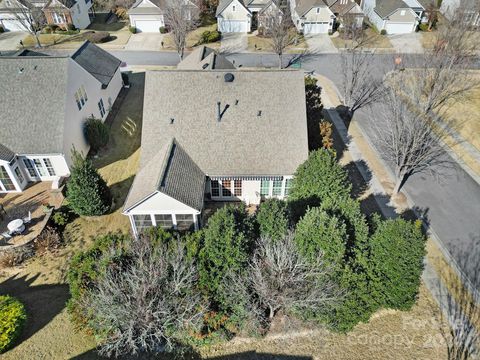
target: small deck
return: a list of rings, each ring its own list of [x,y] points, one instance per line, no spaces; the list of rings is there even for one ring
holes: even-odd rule
[[[7,214],[0,214],[0,250],[4,249],[8,247],[21,245],[29,242],[36,238],[46,225],[48,218],[46,210],[46,206],[57,208],[60,207],[63,201],[63,196],[60,190],[51,190],[52,182],[39,182],[30,185],[21,193],[0,194],[0,202]],[[29,211],[31,214],[31,222],[25,225],[26,228],[23,234],[13,236],[9,239],[3,239],[2,233],[8,232],[7,224],[14,219],[20,219],[28,217]]]

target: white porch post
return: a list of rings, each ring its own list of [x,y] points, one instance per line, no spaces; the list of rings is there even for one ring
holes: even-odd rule
[[[133,219],[133,215],[128,215],[130,221],[131,227],[133,231],[134,237],[137,238],[138,236],[137,230]]]
[[[193,214],[194,228],[195,231],[199,230],[198,222],[198,218],[196,218],[200,215]]]
[[[174,229],[178,228],[177,227],[177,225],[176,214],[172,213],[172,224]]]

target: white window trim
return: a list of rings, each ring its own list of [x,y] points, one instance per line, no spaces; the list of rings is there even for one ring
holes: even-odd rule
[[[156,227],[157,225],[155,218],[155,215],[171,215],[172,219],[173,229],[177,229],[177,222],[176,215],[189,215],[193,216],[193,222],[195,231],[199,229],[198,217],[199,213],[185,212],[180,212],[176,213],[161,211],[160,212],[150,213],[141,213],[129,214],[130,221],[133,232],[136,237],[138,237],[138,231],[135,224],[134,216],[149,215],[152,223],[152,227]]]

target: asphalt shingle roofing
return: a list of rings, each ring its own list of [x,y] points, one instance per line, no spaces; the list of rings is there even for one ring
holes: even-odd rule
[[[99,81],[101,82],[104,87],[107,87],[117,70],[121,64],[120,60],[101,48],[87,41],[70,57],[76,62]]]
[[[146,73],[142,133],[142,148],[140,166],[125,207],[127,209],[150,194],[146,189],[153,189],[150,176],[159,176],[159,151],[174,139],[181,149],[206,176],[274,176],[291,175],[308,156],[308,147],[304,79],[303,72],[287,70],[278,71],[212,70],[199,71],[177,70],[173,71],[150,71]],[[225,74],[233,75],[233,82],[225,82]],[[182,185],[175,194],[190,190]],[[179,172],[192,175],[191,171]],[[217,118],[220,107],[221,119]]]
[[[111,70],[118,68],[120,61],[95,45],[86,42],[76,53],[75,59],[66,56],[62,57],[44,56],[36,52],[23,52],[10,56],[0,56],[0,85],[9,91],[2,91],[0,107],[0,145],[14,153],[21,154],[64,154],[64,132],[66,124],[66,98],[68,79],[68,68],[75,61],[103,84],[108,83],[113,75]]]
[[[235,67],[224,55],[218,54],[212,49],[205,46],[201,46],[197,48],[189,55],[177,65],[177,69],[187,70],[224,69],[235,69]]]
[[[407,9],[410,7],[402,0],[380,0],[382,1],[377,1],[376,5],[375,10],[380,17],[385,18],[392,14],[394,12],[398,9],[403,8]]]
[[[0,57],[0,82],[8,91],[2,92],[0,119],[0,143],[16,153],[26,154],[63,153],[63,138],[65,114],[68,67],[69,58],[65,57],[23,57]]]

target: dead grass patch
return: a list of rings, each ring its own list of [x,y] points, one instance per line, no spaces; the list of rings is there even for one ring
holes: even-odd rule
[[[366,39],[363,47],[368,48],[393,48],[393,47],[387,36],[378,34],[376,31],[371,28],[364,29]],[[343,39],[340,34],[339,36],[332,36],[331,39],[335,47],[339,49],[345,48],[349,48],[357,44],[353,41],[349,39]]]

